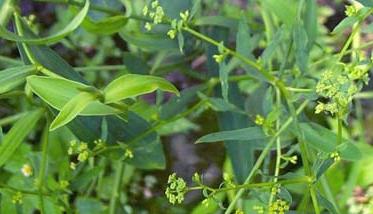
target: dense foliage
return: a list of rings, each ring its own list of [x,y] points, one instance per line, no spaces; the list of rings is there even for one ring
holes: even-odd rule
[[[373,149],[370,144],[368,112],[369,104],[360,100],[373,98],[373,94],[368,91],[373,58],[370,52],[373,24],[370,24],[373,7],[373,0],[343,1],[289,0],[223,0],[219,1],[207,0],[44,0],[30,1],[0,0],[0,68],[0,213],[191,213],[195,214],[218,213],[317,213],[373,213],[372,165]],[[184,156],[178,161],[190,168],[178,167],[177,156]],[[202,159],[204,166],[189,167]]]

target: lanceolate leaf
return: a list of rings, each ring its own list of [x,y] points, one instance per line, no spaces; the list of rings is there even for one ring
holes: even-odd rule
[[[63,126],[72,120],[81,112],[91,103],[95,100],[96,97],[92,94],[87,92],[81,92],[70,100],[70,101],[66,103],[52,123],[50,128],[50,132],[58,128]]]
[[[40,76],[31,76],[27,78],[27,82],[34,93],[40,97],[44,101],[54,108],[60,110],[74,97],[81,93],[83,89],[90,88],[87,85],[77,82],[61,78],[46,77]],[[115,114],[120,112],[119,110],[99,102],[100,101],[94,101],[89,104],[79,115],[102,115]]]
[[[223,131],[209,134],[202,137],[197,140],[196,143],[207,143],[223,141],[239,141],[254,140],[265,139],[269,137],[265,135],[260,127],[249,127],[247,128],[239,129],[227,131]]]
[[[105,102],[110,103],[116,102],[124,99],[133,97],[153,92],[158,89],[165,91],[174,93],[178,95],[180,94],[176,87],[166,80],[162,78],[158,77],[145,75],[127,74],[120,77],[111,82],[104,90]]]
[[[23,83],[28,75],[30,75],[34,70],[35,72],[35,66],[21,66],[17,67],[14,67],[10,68],[0,71],[0,94],[3,93],[7,92],[12,89]]]
[[[42,38],[34,38],[30,37],[20,36],[14,33],[8,31],[5,27],[1,26],[0,27],[0,37],[4,39],[14,41],[21,42],[25,42],[31,44],[49,44],[54,43],[59,41],[79,27],[80,25],[83,21],[89,10],[89,4],[90,6],[89,0],[86,0],[84,7],[82,9],[72,21],[64,28],[60,31],[56,33],[53,35]]]
[[[4,165],[6,162],[14,153],[27,136],[33,129],[39,119],[42,116],[43,112],[41,109],[30,112],[23,117],[13,125],[13,126],[8,133],[4,136],[2,144],[0,146],[0,167]]]
[[[97,34],[109,35],[115,33],[116,33],[121,30],[122,27],[126,25],[128,18],[125,16],[114,16],[112,17],[106,18],[102,20],[98,21],[93,21],[88,17],[86,17],[82,24],[83,27],[88,31]]]

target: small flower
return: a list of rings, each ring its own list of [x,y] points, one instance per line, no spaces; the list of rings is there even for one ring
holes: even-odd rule
[[[203,205],[207,207],[209,206],[209,200],[208,199],[204,199],[202,202]]]
[[[184,12],[180,12],[180,16],[183,22],[186,22],[188,19],[189,15],[189,11],[187,10],[183,13]]]
[[[153,9],[159,6],[159,2],[156,0],[152,2],[151,5],[151,6]]]
[[[69,182],[66,180],[61,180],[59,183],[59,185],[61,189],[65,189],[69,186]]]
[[[72,162],[70,162],[70,168],[73,170],[77,169],[76,168],[76,163]]]
[[[168,179],[168,184],[167,188],[165,192],[166,196],[171,204],[179,203],[183,202],[185,193],[187,192],[187,188],[186,183],[182,178],[176,176],[176,173],[174,173],[170,175]]]
[[[81,152],[80,152],[77,159],[78,159],[79,162],[83,162],[87,160],[89,156],[89,152],[86,150]]]
[[[167,33],[168,36],[172,39],[174,39],[176,37],[176,33],[177,33],[176,29],[170,29]]]
[[[277,201],[271,203],[269,207],[269,214],[285,214],[289,209],[290,208],[288,203],[286,201],[279,199],[275,200]]]
[[[145,5],[142,11],[144,16],[147,16],[149,11],[149,8],[146,6]]]
[[[144,28],[148,31],[151,31],[153,26],[152,25],[151,23],[147,22],[146,22],[144,27],[146,27]]]
[[[133,152],[131,149],[127,148],[125,151],[125,155],[124,153],[125,158],[133,159],[132,158],[134,157]]]
[[[15,204],[22,204],[23,202],[23,194],[20,192],[16,192],[14,196],[13,194],[12,201],[12,203]]]
[[[259,125],[263,125],[265,120],[263,117],[264,116],[262,116],[258,114],[257,116],[256,114],[255,123],[255,124]]]
[[[244,213],[241,209],[237,209],[235,212],[235,214],[244,214]]]
[[[223,54],[219,54],[217,55],[213,55],[214,60],[215,58],[216,63],[219,63],[223,62],[223,61],[225,57],[225,55]]]
[[[296,164],[298,159],[296,155],[293,156],[289,158],[289,162],[293,164]]]
[[[24,164],[21,169],[22,174],[26,177],[30,177],[33,173],[33,169],[32,169],[31,165],[27,164]]]
[[[351,16],[356,16],[358,11],[357,11],[356,7],[352,5],[347,5],[349,6],[345,6],[345,12],[346,16],[350,17]]]

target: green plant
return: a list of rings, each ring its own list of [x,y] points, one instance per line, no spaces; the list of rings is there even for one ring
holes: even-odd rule
[[[168,199],[173,205],[183,203],[186,194],[193,191],[201,191],[203,200],[195,207],[170,207],[170,213],[287,213],[291,210],[300,213],[343,213],[348,210],[358,213],[367,208],[348,202],[353,188],[358,185],[368,187],[373,181],[363,176],[365,183],[360,180],[362,171],[358,168],[373,152],[369,145],[365,143],[360,98],[371,98],[371,92],[360,92],[368,83],[373,61],[363,50],[371,46],[373,42],[361,43],[362,33],[371,33],[371,26],[365,27],[365,22],[373,12],[373,1],[361,0],[346,7],[346,16],[330,34],[318,19],[325,16],[315,0],[275,0],[249,1],[245,10],[224,0],[222,4],[208,0],[168,1],[113,1],[107,4],[88,1],[38,0],[56,5],[57,21],[49,36],[44,36],[43,28],[37,24],[32,16],[22,17],[17,1],[1,1],[0,37],[6,40],[10,50],[18,49],[20,58],[0,56],[0,98],[11,114],[0,121],[0,167],[4,176],[0,177],[1,213],[30,213],[37,209],[42,213],[136,213],[136,204],[131,199],[131,187],[139,184],[135,177],[145,174],[145,170],[165,169],[167,163],[160,136],[167,138],[176,133],[191,133],[195,125],[192,121],[205,115],[216,118],[218,125],[207,129],[211,124],[199,124],[204,135],[196,140],[197,145],[218,146],[217,142],[224,142],[227,158],[221,184],[217,186],[206,184],[203,173],[196,172],[192,178],[193,184],[172,173],[165,185],[163,199]],[[176,69],[191,79],[194,86],[180,91],[165,76]],[[78,56],[73,62],[83,67],[73,67],[53,50],[59,42]],[[94,57],[88,57],[80,51],[86,43],[98,49]],[[156,208],[137,207],[141,212],[162,213],[165,200]],[[189,65],[197,58],[205,62],[205,71],[196,70]],[[155,103],[144,102],[144,94],[155,95]],[[352,30],[340,49],[340,40],[348,28]],[[360,127],[360,132],[354,137],[347,127]],[[113,58],[121,62],[117,65],[103,65]],[[118,48],[118,40],[125,42],[126,48]],[[8,23],[13,23],[14,33],[8,30]],[[11,55],[11,51],[3,49],[2,55]],[[218,129],[213,133],[205,132],[212,129]],[[153,186],[154,180],[144,185]]]

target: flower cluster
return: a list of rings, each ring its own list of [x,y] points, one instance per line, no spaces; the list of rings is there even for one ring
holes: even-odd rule
[[[13,195],[12,199],[12,203],[15,204],[22,204],[23,202],[23,194],[21,192],[17,192]]]
[[[166,196],[171,204],[180,203],[182,203],[184,199],[184,196],[187,191],[187,186],[185,181],[181,178],[176,176],[176,173],[174,173],[170,175],[168,179],[168,186],[165,192]]]
[[[77,159],[80,164],[80,162],[84,162],[89,158],[90,152],[90,151],[88,147],[88,144],[84,142],[77,142],[76,140],[72,140],[70,143],[70,146],[68,150],[68,154],[71,156],[72,155],[77,155]],[[73,162],[70,163],[70,168],[74,170],[76,169],[76,167],[77,163]]]
[[[266,119],[262,116],[258,114],[257,116],[256,114],[255,120],[255,124],[259,125],[263,125],[265,120]]]
[[[171,28],[167,33],[168,36],[172,39],[174,39],[176,37],[177,33],[181,31],[181,29],[187,22],[189,18],[189,12],[188,10],[184,12],[181,12],[180,15],[181,20],[173,19],[171,22]]]
[[[347,5],[349,6],[345,6],[345,12],[346,16],[351,17],[351,16],[355,16],[359,13],[358,12],[357,8],[353,5]]]
[[[315,113],[320,113],[324,111],[332,114],[336,114],[340,117],[346,116],[348,109],[349,105],[352,100],[354,95],[360,91],[363,85],[368,83],[369,79],[367,66],[347,66],[343,64],[336,69],[327,71],[322,74],[321,78],[316,86],[316,92],[321,96],[326,98],[330,101],[326,103],[319,102],[315,109]]]
[[[225,51],[226,49],[223,42],[220,42],[219,46],[218,47],[219,54],[217,54],[213,55],[213,57],[215,61],[215,62],[219,64],[223,62],[226,57],[228,53]]]
[[[331,158],[335,161],[333,162],[337,162],[341,160],[341,158],[339,152],[332,152],[330,155],[330,159]]]
[[[289,209],[290,208],[288,203],[286,201],[280,199],[276,200],[277,201],[271,203],[269,207],[269,214],[285,214]]]
[[[160,5],[158,1],[159,0],[156,0],[152,2],[150,8],[147,6],[146,5],[143,9],[143,15],[148,17],[152,19],[153,21],[153,23],[147,22],[145,24],[145,29],[149,31],[152,30],[153,26],[153,25],[160,24],[162,21],[165,15],[163,8]]]

